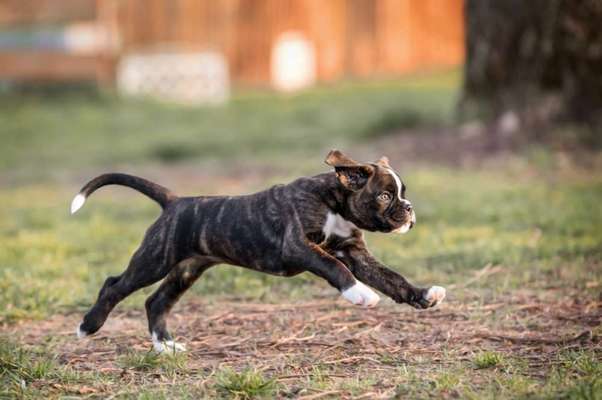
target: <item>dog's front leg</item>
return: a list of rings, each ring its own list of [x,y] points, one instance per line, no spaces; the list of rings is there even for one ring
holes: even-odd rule
[[[357,279],[374,288],[391,298],[398,303],[406,303],[416,308],[427,308],[435,306],[443,300],[446,294],[444,288],[437,286],[433,286],[429,288],[419,288],[412,285],[402,276],[396,272],[388,268],[380,262],[367,250],[363,244],[359,245],[350,245],[334,251],[337,258],[347,265],[350,270]]]
[[[371,289],[356,279],[349,269],[340,261],[315,244],[308,243],[304,243],[297,246],[289,246],[284,257],[286,264],[294,268],[302,266],[306,270],[325,279],[334,287],[339,290],[344,298],[353,304],[365,307],[371,307],[377,304],[379,300],[379,296]]]

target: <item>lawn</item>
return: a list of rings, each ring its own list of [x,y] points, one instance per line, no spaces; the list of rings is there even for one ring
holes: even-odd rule
[[[519,153],[489,156],[476,166],[452,166],[434,162],[404,162],[403,151],[394,147],[399,129],[419,136],[451,124],[458,74],[450,73],[379,83],[346,83],[286,97],[257,92],[239,95],[226,107],[192,109],[146,101],[120,100],[109,94],[7,95],[0,99],[0,204],[0,396],[13,397],[168,398],[231,397],[368,398],[512,398],[516,397],[602,399],[602,211],[602,173],[582,167],[548,148],[535,146]],[[286,280],[228,266],[212,267],[175,307],[170,323],[175,334],[190,350],[185,354],[158,356],[151,351],[142,304],[153,288],[142,289],[119,306],[96,337],[75,342],[73,329],[94,300],[106,276],[121,272],[145,231],[160,211],[151,201],[125,188],[106,188],[94,194],[78,214],[68,216],[69,201],[86,180],[101,172],[118,169],[150,177],[182,194],[246,193],[305,174],[325,172],[322,160],[328,148],[339,147],[362,159],[373,155],[373,142],[387,151],[406,183],[418,217],[417,227],[404,237],[369,233],[366,238],[376,256],[417,284],[447,286],[449,299],[438,309],[419,311],[387,301],[368,311],[345,304],[328,284],[306,273]]]

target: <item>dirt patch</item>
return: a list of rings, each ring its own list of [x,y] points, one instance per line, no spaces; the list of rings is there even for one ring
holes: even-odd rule
[[[578,296],[560,296],[552,290],[542,294],[515,293],[507,298],[488,303],[450,301],[433,310],[418,311],[388,302],[367,310],[349,306],[341,301],[324,300],[294,304],[263,304],[236,302],[205,304],[195,299],[185,302],[172,313],[170,320],[174,335],[188,347],[187,372],[179,381],[205,379],[218,369],[227,366],[237,370],[252,367],[277,380],[286,388],[284,395],[312,395],[321,391],[311,388],[311,381],[316,378],[316,367],[320,368],[320,379],[334,382],[363,377],[374,379],[370,387],[370,397],[388,397],[395,393],[400,368],[412,368],[426,373],[438,367],[443,368],[464,363],[464,367],[472,369],[475,353],[485,350],[495,351],[510,358],[523,360],[525,366],[521,373],[533,378],[544,379],[557,362],[558,354],[572,349],[593,351],[598,357],[602,356],[600,325],[602,321],[602,302],[597,299],[584,300]],[[79,371],[94,371],[117,375],[128,382],[143,379],[148,373],[125,368],[119,362],[120,357],[131,351],[149,352],[151,347],[145,326],[146,320],[142,311],[118,311],[111,316],[98,335],[82,340],[75,340],[74,329],[81,318],[81,314],[57,315],[47,320],[22,323],[7,330],[25,344],[51,346],[61,362]],[[335,389],[339,395],[351,395],[344,390]],[[95,390],[105,391],[112,388],[102,387]]]

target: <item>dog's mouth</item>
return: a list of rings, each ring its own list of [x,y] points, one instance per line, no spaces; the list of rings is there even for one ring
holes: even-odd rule
[[[405,221],[401,226],[391,231],[394,233],[404,234],[408,232],[416,223],[416,216],[414,210],[412,210],[411,213],[410,218]]]

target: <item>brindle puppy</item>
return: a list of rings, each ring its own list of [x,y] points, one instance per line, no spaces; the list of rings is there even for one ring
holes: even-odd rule
[[[183,350],[183,346],[174,342],[166,327],[166,318],[170,310],[184,292],[211,266],[222,263],[240,266],[275,275],[290,276],[309,271],[325,279],[353,304],[370,307],[379,301],[378,295],[367,286],[373,287],[399,303],[406,303],[417,308],[433,307],[445,298],[445,289],[435,286],[428,289],[416,287],[375,259],[367,249],[361,230],[405,233],[415,225],[415,214],[410,202],[405,199],[405,186],[384,157],[374,163],[358,163],[337,150],[332,150],[324,161],[335,168],[333,172],[298,179],[288,185],[277,185],[261,192],[243,196],[220,196],[178,197],[163,187],[138,177],[115,173],[102,175],[88,182],[72,202],[71,213],[77,212],[89,195],[102,186],[113,184],[131,187],[158,202],[164,211],[146,233],[141,245],[122,274],[106,280],[94,305],[85,316],[77,331],[79,338],[95,333],[101,328],[112,309],[122,300],[135,291],[165,278],[161,285],[146,301],[149,328],[156,351]]]

